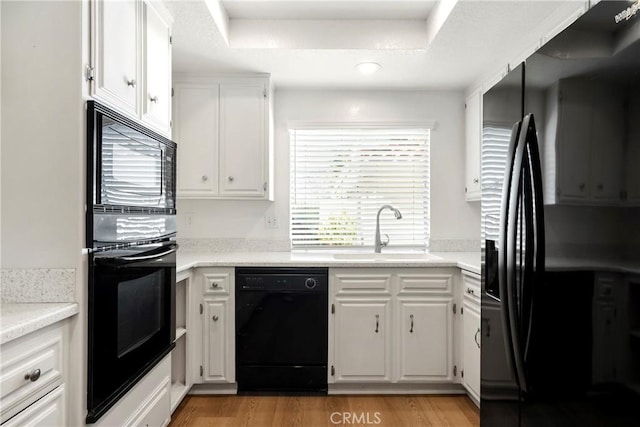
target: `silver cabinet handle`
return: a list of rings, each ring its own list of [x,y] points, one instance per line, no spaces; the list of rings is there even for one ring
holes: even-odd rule
[[[581,183],[580,185],[579,183],[579,188],[582,192],[584,190],[586,186],[585,183]]]
[[[376,319],[376,326],[375,333],[378,333],[379,331],[379,314],[377,314],[375,315]]]
[[[229,176],[228,179],[229,182],[233,182],[234,181],[234,177],[233,176]]]
[[[218,288],[218,286],[219,286],[217,282],[213,282],[211,285],[212,288]]]
[[[474,184],[477,184],[479,182],[478,178],[474,178],[473,181]]]
[[[602,184],[598,184],[597,187],[598,190],[601,191],[604,189],[604,185]]]
[[[136,79],[126,80],[127,86],[131,87],[135,87],[136,85],[136,80],[134,80]]]
[[[478,336],[480,333],[480,329],[479,327],[474,337],[474,339],[478,348],[480,348],[480,342],[478,340]]]
[[[412,314],[410,314],[410,331],[408,332],[413,333],[414,323],[414,315]]]
[[[149,96],[149,101],[153,103],[157,103],[158,101],[158,97],[156,96]]]
[[[213,321],[217,321],[219,320],[219,316],[217,315],[213,315],[212,319]]]
[[[201,181],[206,181],[208,180],[208,176],[204,175],[203,175],[201,179],[203,180]]]
[[[41,375],[41,371],[40,369],[36,369],[26,374],[25,375],[24,379],[33,382],[37,381],[40,377]]]

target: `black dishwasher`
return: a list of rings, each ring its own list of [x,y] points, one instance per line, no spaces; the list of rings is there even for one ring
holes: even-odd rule
[[[328,300],[328,273],[326,268],[268,268],[246,267],[236,269],[236,376],[239,392],[312,392],[327,393]]]

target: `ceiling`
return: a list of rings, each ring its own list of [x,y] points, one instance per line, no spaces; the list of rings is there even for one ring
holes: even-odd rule
[[[467,87],[483,75],[496,69],[528,46],[522,42],[536,32],[539,25],[572,1],[470,0],[368,0],[315,1],[311,0],[163,0],[174,18],[173,33],[173,69],[177,73],[269,73],[276,87],[383,89],[459,89]],[[365,61],[378,62],[383,68],[371,76],[361,76],[354,66]]]

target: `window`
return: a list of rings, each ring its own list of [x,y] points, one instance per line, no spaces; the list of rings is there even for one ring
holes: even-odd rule
[[[389,234],[391,247],[427,248],[429,235],[429,139],[430,133],[428,129],[348,129],[290,130],[291,156],[291,191],[290,195],[291,237],[292,248],[335,247],[373,247],[377,212],[382,205],[389,204],[401,211],[402,219],[397,220],[392,212],[385,210],[380,215],[381,234]]]

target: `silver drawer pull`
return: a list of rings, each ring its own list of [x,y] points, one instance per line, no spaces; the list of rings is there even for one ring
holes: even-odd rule
[[[375,315],[376,321],[376,326],[375,333],[378,333],[379,331],[379,314],[377,314]]]
[[[134,80],[136,79],[126,80],[127,86],[131,87],[135,87],[136,85],[136,80]]]
[[[219,320],[219,316],[217,315],[213,315],[212,319],[213,321],[217,321]]]
[[[234,177],[233,176],[229,176],[228,179],[229,182],[233,182],[234,181]]]
[[[158,101],[158,97],[156,96],[149,96],[149,101],[153,103],[157,103]]]
[[[208,176],[204,175],[203,175],[201,179],[203,180],[201,181],[206,181],[208,180]]]
[[[478,348],[480,348],[480,342],[478,340],[478,335],[479,335],[481,331],[479,327],[474,337],[474,340]]]
[[[41,374],[41,370],[40,369],[36,369],[26,374],[25,375],[24,379],[27,380],[31,380],[29,381],[34,382],[36,381],[40,378]]]
[[[217,282],[213,282],[211,285],[212,288],[218,288],[218,286],[219,286]]]
[[[414,323],[414,315],[412,314],[410,314],[410,323],[411,321],[410,327],[410,331],[408,332],[413,333]]]

